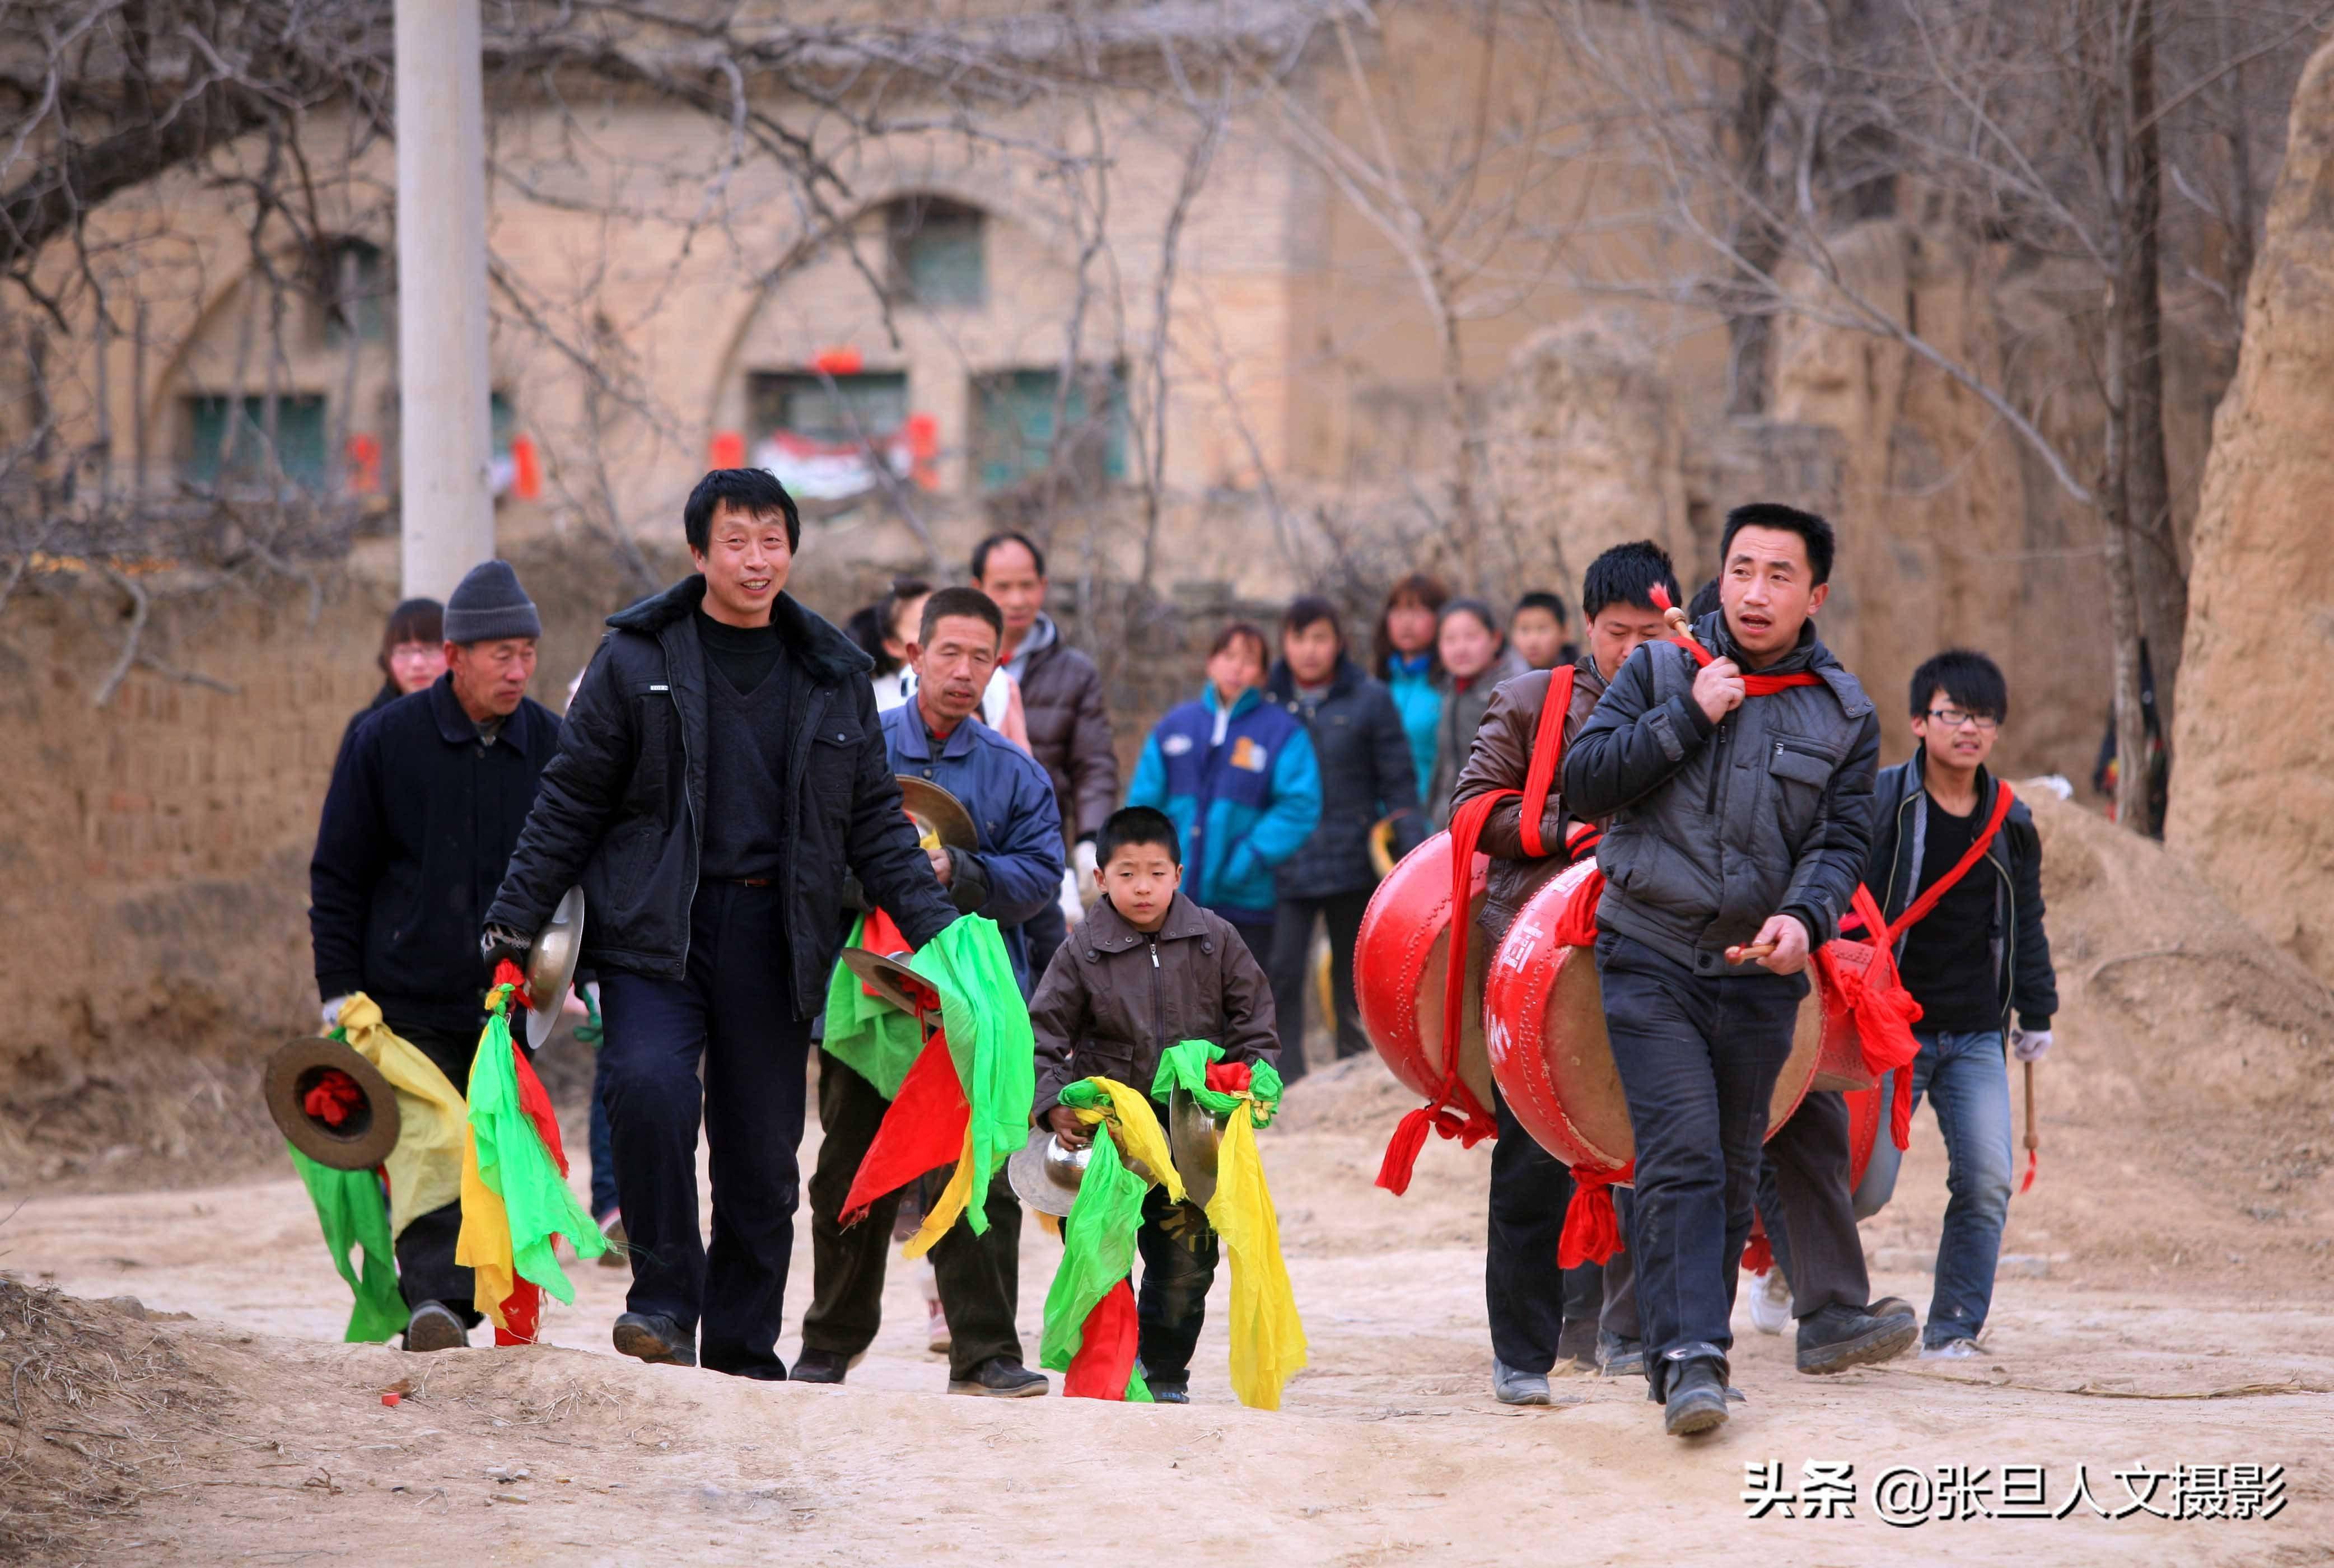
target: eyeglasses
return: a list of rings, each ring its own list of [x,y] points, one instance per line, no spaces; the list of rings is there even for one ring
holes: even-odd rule
[[[1972,725],[1982,733],[1992,733],[1998,729],[2001,721],[1997,718],[1972,714],[1952,707],[1929,709],[1926,717],[1950,729],[1957,729],[1966,724]]]

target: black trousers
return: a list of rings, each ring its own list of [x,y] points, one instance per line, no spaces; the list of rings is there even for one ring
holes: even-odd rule
[[[1792,1117],[1765,1143],[1757,1204],[1777,1261],[1791,1288],[1794,1315],[1802,1318],[1834,1303],[1861,1310],[1869,1303],[1869,1279],[1850,1192],[1850,1116],[1840,1092],[1810,1091]]]
[[[1725,1363],[1740,1255],[1749,1233],[1770,1096],[1790,1046],[1806,977],[1767,974],[1704,976],[1631,938],[1606,930],[1596,946],[1611,1046],[1630,1111],[1635,1147],[1635,1205],[1631,1236],[1652,1399],[1664,1400],[1671,1369],[1699,1358]]]
[[[795,1016],[782,914],[783,890],[709,881],[694,899],[687,975],[679,980],[612,971],[602,975],[605,1094],[618,1194],[632,1251],[631,1312],[667,1315],[698,1342],[700,1365],[728,1373],[785,1368],[776,1352],[799,1191],[798,1148],[804,1127],[809,1023]],[[710,1248],[700,1238],[695,1160],[700,1114],[709,1147],[713,1212]]]
[[[1492,1347],[1499,1361],[1521,1371],[1544,1375],[1554,1366],[1567,1307],[1567,1273],[1558,1264],[1559,1242],[1575,1187],[1568,1168],[1536,1142],[1518,1121],[1505,1099],[1495,1092],[1493,1108],[1500,1126],[1491,1156],[1485,1276],[1487,1307]],[[1585,1315],[1596,1315],[1594,1304]]]
[[[1602,1265],[1600,1281],[1602,1302],[1598,1317],[1600,1335],[1632,1343],[1643,1341],[1644,1331],[1637,1303],[1634,1235],[1635,1192],[1628,1187],[1610,1188],[1624,1246]]]
[[[458,1200],[414,1217],[395,1241],[400,1292],[410,1312],[433,1301],[445,1306],[474,1328],[483,1317],[474,1305],[474,1271],[454,1262],[461,1218]],[[432,1029],[384,1018],[391,1031],[416,1047],[442,1072],[458,1092],[466,1096],[471,1067],[484,1019],[478,1028],[461,1033]]]
[[[810,1183],[815,1274],[813,1299],[804,1319],[803,1346],[853,1359],[867,1350],[880,1327],[887,1255],[904,1188],[878,1198],[863,1219],[846,1228],[839,1221],[845,1198],[890,1103],[865,1077],[830,1055],[821,1053],[819,1104],[824,1140]],[[950,1378],[967,1380],[983,1363],[998,1356],[1020,1363],[1023,1351],[1017,1331],[1021,1207],[1001,1169],[990,1184],[985,1204],[989,1231],[977,1236],[961,1217],[929,1252],[950,1336]],[[923,1203],[935,1201],[950,1173],[945,1169],[921,1178]]]
[[[1274,996],[1280,1048],[1279,1072],[1286,1083],[1302,1077],[1306,1070],[1306,1007],[1309,976],[1307,961],[1316,919],[1326,921],[1332,955],[1335,1056],[1342,1059],[1372,1048],[1359,1021],[1354,985],[1354,956],[1359,928],[1372,893],[1366,890],[1322,897],[1282,899],[1277,909],[1271,961],[1266,966]]]
[[[1220,1241],[1199,1206],[1170,1200],[1163,1186],[1153,1185],[1145,1191],[1136,1246],[1144,1268],[1137,1294],[1138,1352],[1146,1382],[1153,1391],[1188,1387],[1190,1363],[1204,1323],[1206,1297],[1213,1281],[1220,1256]]]

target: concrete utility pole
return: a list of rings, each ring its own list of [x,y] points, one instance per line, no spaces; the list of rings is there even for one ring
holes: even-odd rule
[[[495,555],[487,343],[486,210],[479,0],[396,0],[394,22],[402,573],[403,593],[444,599],[468,568]]]

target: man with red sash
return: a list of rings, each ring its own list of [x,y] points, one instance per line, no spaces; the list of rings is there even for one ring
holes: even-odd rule
[[[1608,1031],[1635,1136],[1635,1206],[1628,1243],[1635,1255],[1650,1397],[1664,1405],[1665,1429],[1683,1437],[1723,1423],[1736,1265],[1748,1236],[1770,1096],[1790,1048],[1810,952],[1837,935],[1869,851],[1880,727],[1872,702],[1818,638],[1811,618],[1826,600],[1836,541],[1826,520],[1788,506],[1753,504],[1729,513],[1721,544],[1721,611],[1691,625],[1692,640],[1650,642],[1631,656],[1567,750],[1562,781],[1567,807],[1582,818],[1610,818],[1597,856],[1608,885],[1598,908],[1596,949]],[[1890,1334],[1870,1313],[1836,1304],[1801,1323],[1801,1341],[1881,1344]]]
[[[1988,1314],[2012,1178],[2012,1115],[2004,1054],[2030,1063],[2049,1051],[2057,997],[2040,886],[2040,843],[2030,813],[1985,767],[2007,710],[2007,682],[1993,661],[1977,651],[1948,650],[1925,662],[1911,679],[1911,727],[1921,746],[1910,760],[1878,775],[1879,815],[1866,877],[1890,924],[1903,983],[1921,1006],[1912,1094],[1931,1099],[1947,1148],[1949,1192],[1922,1353],[1924,1359],[1973,1356]],[[1893,1186],[1899,1152],[1883,1138],[1866,1178],[1867,1193]]]
[[[1495,1091],[1493,1109],[1500,1128],[1491,1162],[1485,1282],[1496,1398],[1506,1404],[1549,1404],[1548,1372],[1558,1359],[1593,1360],[1604,1294],[1601,1266],[1591,1262],[1563,1270],[1557,1258],[1574,1186],[1568,1167],[1538,1144]],[[1523,791],[1553,686],[1568,679],[1570,698],[1562,714],[1562,740],[1568,745],[1628,656],[1641,643],[1666,635],[1667,626],[1653,594],[1657,586],[1675,603],[1682,595],[1668,553],[1648,540],[1608,548],[1588,566],[1582,590],[1588,647],[1568,669],[1532,672],[1503,683],[1495,691],[1453,792],[1453,810],[1480,794]],[[1476,847],[1491,859],[1479,928],[1494,954],[1526,901],[1572,860],[1567,835],[1573,820],[1558,790],[1550,794],[1539,816],[1536,843],[1527,842],[1520,794],[1494,805],[1480,829]]]

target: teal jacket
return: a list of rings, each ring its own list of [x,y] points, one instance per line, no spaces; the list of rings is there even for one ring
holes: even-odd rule
[[[1390,657],[1385,682],[1400,717],[1413,755],[1415,774],[1423,794],[1435,775],[1438,733],[1444,698],[1433,678],[1432,653],[1424,653],[1407,659],[1398,654]]]
[[[1271,915],[1277,900],[1272,870],[1294,853],[1314,832],[1322,811],[1322,787],[1312,743],[1304,725],[1253,688],[1237,699],[1218,742],[1219,698],[1210,685],[1200,699],[1172,709],[1148,736],[1130,789],[1126,804],[1156,808],[1168,814],[1183,843],[1186,893],[1194,902],[1230,919],[1259,922]]]

